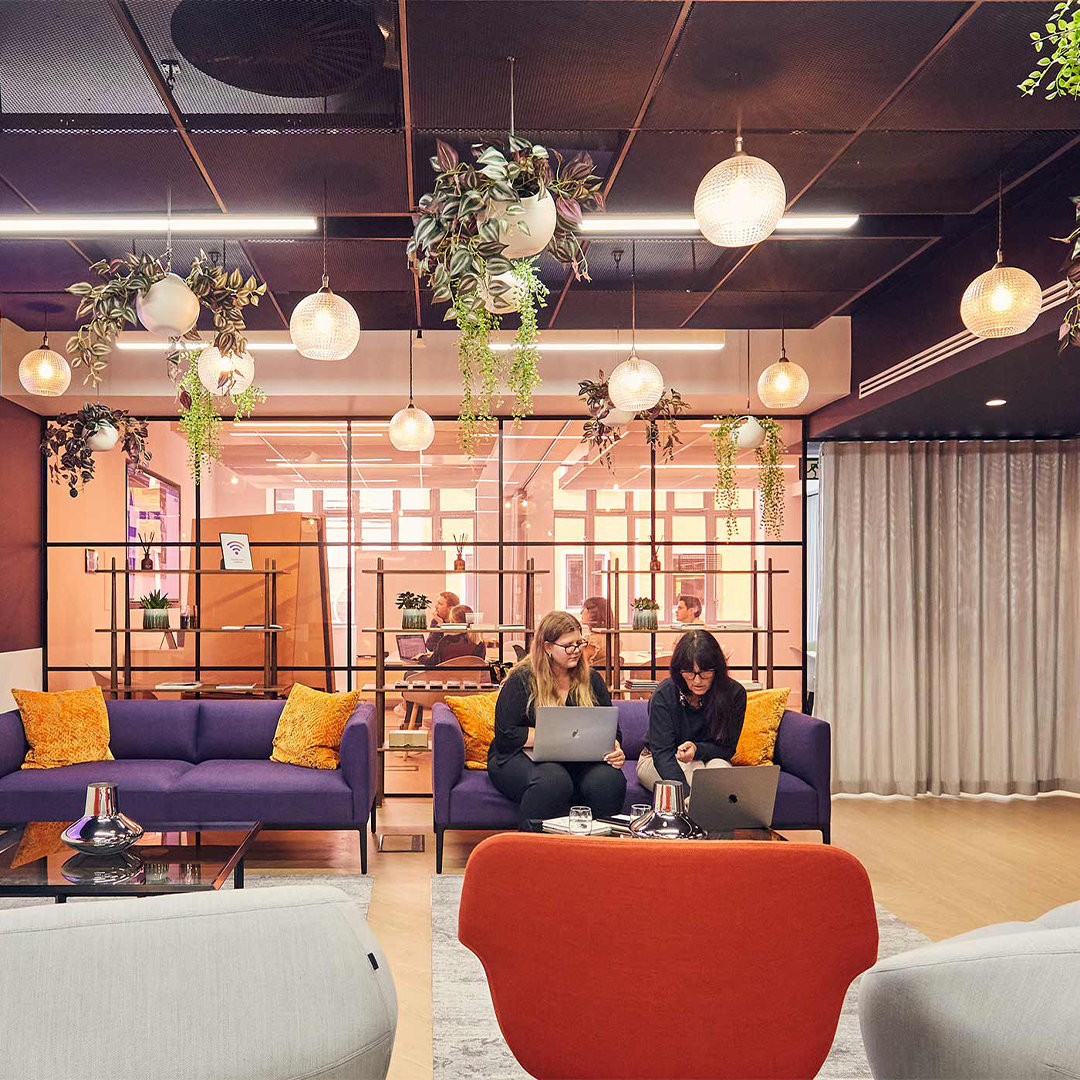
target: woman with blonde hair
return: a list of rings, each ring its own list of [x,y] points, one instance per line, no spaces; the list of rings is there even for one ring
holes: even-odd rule
[[[444,633],[435,635],[438,639],[435,649],[425,658],[421,658],[426,667],[436,667],[450,660],[466,656],[486,657],[486,648],[479,632],[467,631],[466,632]],[[465,615],[472,614],[473,609],[467,605],[460,604],[452,608],[448,622],[465,624]]]
[[[514,667],[500,689],[495,710],[495,737],[489,749],[488,772],[496,789],[519,805],[519,828],[530,832],[532,822],[567,815],[571,805],[590,805],[595,817],[608,817],[621,811],[626,793],[626,778],[622,771],[625,758],[618,730],[614,747],[601,761],[576,763],[534,762],[524,751],[534,743],[536,706],[611,706],[610,694],[601,676],[589,668],[581,624],[569,613],[557,611],[545,615],[535,633],[530,653]]]

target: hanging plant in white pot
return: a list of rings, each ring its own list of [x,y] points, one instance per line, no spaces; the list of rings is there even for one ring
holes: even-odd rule
[[[170,338],[183,336],[192,330],[197,322],[200,309],[199,300],[184,280],[174,273],[170,272],[152,284],[145,293],[141,292],[136,296],[136,311],[139,321],[149,332]]]

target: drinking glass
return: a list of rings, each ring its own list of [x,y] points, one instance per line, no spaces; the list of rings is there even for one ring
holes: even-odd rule
[[[648,804],[634,804],[631,808],[631,821],[635,820],[648,813],[652,810],[652,806]]]
[[[569,811],[569,831],[571,835],[590,835],[592,827],[593,817],[591,808],[587,806],[572,806]]]

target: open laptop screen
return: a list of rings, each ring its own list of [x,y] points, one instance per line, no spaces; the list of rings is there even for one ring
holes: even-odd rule
[[[425,636],[421,634],[401,634],[396,636],[398,655],[404,660],[414,659],[425,651]]]

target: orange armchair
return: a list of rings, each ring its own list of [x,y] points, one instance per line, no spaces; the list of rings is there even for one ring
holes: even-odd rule
[[[862,864],[843,850],[818,845],[747,841],[669,842],[503,834],[483,841],[467,863],[459,919],[459,939],[482,960],[501,1031],[521,1066],[537,1078],[807,1078],[817,1074],[832,1045],[845,993],[853,979],[876,962],[878,935],[871,885]]]

